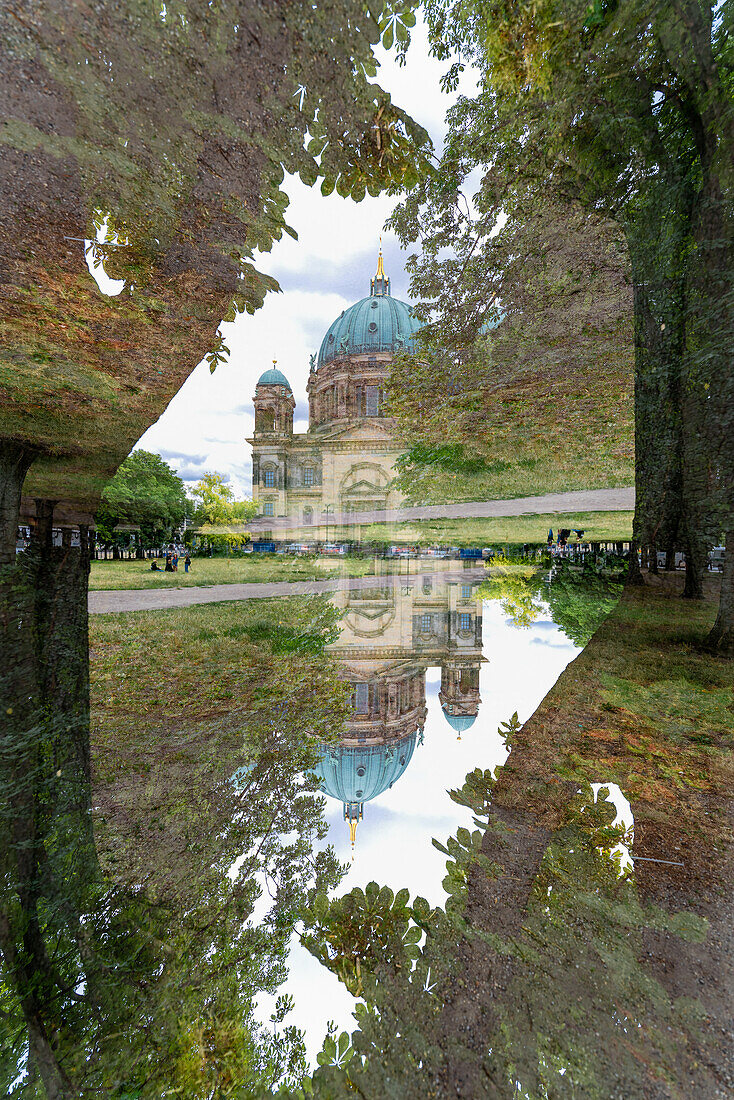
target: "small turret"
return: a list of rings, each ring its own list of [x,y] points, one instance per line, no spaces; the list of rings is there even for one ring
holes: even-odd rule
[[[479,686],[479,669],[482,658],[480,657],[449,658],[442,664],[441,675],[441,687],[439,698],[445,718],[461,740],[461,734],[472,726],[476,719],[481,701]]]
[[[273,367],[262,374],[257,382],[254,399],[255,415],[255,437],[270,436],[293,436],[293,419],[295,403],[290,385],[286,377],[276,366],[277,360],[273,360]]]

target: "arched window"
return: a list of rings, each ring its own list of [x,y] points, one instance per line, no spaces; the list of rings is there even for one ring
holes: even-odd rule
[[[351,701],[354,712],[358,714],[368,714],[369,686],[366,682],[353,682],[352,687],[352,697]]]
[[[314,482],[314,471],[312,467],[305,467],[303,473],[304,485],[308,487],[312,486]]]
[[[268,469],[264,471],[264,484],[266,488],[275,488],[275,471],[272,469]]]

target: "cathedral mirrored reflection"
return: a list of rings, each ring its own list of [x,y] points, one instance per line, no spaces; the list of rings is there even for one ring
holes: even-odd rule
[[[480,707],[479,674],[482,661],[482,603],[474,595],[484,573],[468,563],[431,560],[396,563],[383,558],[375,561],[375,574],[360,586],[345,576],[334,600],[342,614],[340,638],[329,649],[342,665],[342,676],[351,686],[351,712],[340,744],[325,746],[318,771],[322,792],[343,802],[343,812],[354,847],[357,825],[365,813],[365,804],[393,787],[407,769],[415,751],[421,747],[426,716],[426,675],[428,668],[441,666],[440,706],[445,719],[458,738],[474,724]]]

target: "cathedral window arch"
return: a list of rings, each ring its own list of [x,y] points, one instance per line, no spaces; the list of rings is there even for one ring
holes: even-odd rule
[[[352,682],[351,702],[353,711],[357,714],[368,715],[369,695],[369,684],[366,682]]]
[[[471,630],[472,617],[470,613],[461,613],[459,617],[459,629],[462,631],[467,631]]]
[[[265,501],[264,504],[263,515],[270,517],[274,516],[274,503],[271,499],[271,501]]]
[[[264,485],[267,488],[274,488],[276,484],[276,474],[274,468],[268,467],[263,471]]]
[[[309,487],[313,486],[314,482],[314,469],[310,466],[306,466],[303,470],[303,482],[304,486]]]

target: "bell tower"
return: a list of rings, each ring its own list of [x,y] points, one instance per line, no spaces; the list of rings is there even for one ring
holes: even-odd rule
[[[273,367],[262,374],[256,385],[254,398],[255,426],[251,442],[253,450],[252,485],[252,498],[261,504],[262,516],[277,517],[286,515],[286,496],[289,472],[288,467],[289,446],[292,442],[295,402],[289,382],[273,360]]]

